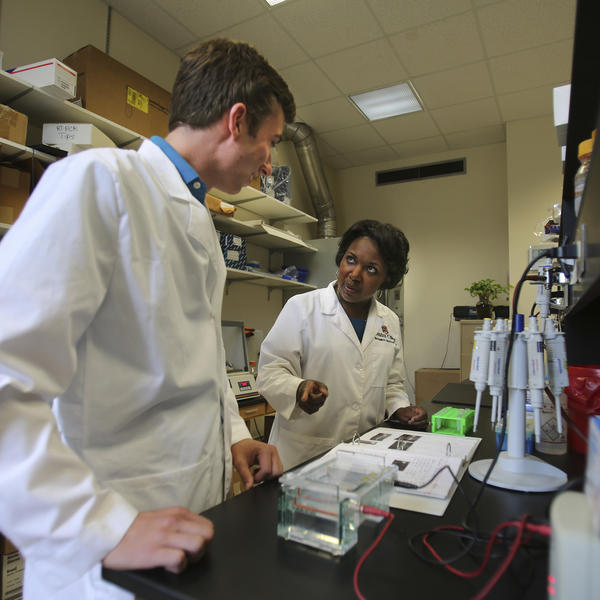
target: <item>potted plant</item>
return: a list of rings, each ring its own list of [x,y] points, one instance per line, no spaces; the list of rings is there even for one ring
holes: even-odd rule
[[[494,318],[492,300],[502,294],[507,294],[512,286],[510,285],[502,285],[492,279],[488,278],[473,282],[469,287],[464,288],[471,296],[480,298],[476,306],[478,318],[482,319],[487,318]]]

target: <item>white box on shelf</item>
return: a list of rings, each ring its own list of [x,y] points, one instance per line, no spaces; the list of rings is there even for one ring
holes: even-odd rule
[[[35,86],[60,99],[70,99],[74,98],[76,94],[77,72],[56,59],[55,57],[38,62],[13,68],[9,70],[11,74]]]
[[[95,147],[115,147],[115,143],[94,125],[87,123],[45,123],[43,126],[42,141],[45,145],[54,146],[71,153],[88,148]]]

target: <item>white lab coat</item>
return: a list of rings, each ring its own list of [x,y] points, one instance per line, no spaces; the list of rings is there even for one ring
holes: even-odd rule
[[[80,153],[50,166],[15,224],[0,245],[0,528],[19,548],[26,559],[25,598],[39,600],[131,597],[99,579],[99,561],[117,544],[138,512],[180,504],[198,513],[221,501],[231,481],[231,444],[249,436],[228,383],[221,334],[221,308],[226,269],[210,214],[190,193],[173,164],[155,144],[146,140],[138,151],[102,149]],[[65,446],[60,440],[49,406],[55,397],[53,408]]]
[[[385,415],[410,404],[404,385],[403,351],[398,316],[373,298],[369,312],[365,331],[361,343],[337,297],[332,282],[325,288],[294,296],[287,302],[261,346],[257,383],[259,391],[277,411],[268,443],[276,445],[286,470],[381,422]],[[319,380],[328,386],[329,396],[319,411],[309,416],[296,405],[296,390],[301,381],[306,379]]]

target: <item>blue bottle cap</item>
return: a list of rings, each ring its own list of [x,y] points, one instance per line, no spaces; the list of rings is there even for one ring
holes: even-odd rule
[[[520,332],[524,330],[524,314],[518,313],[516,314],[515,314],[513,318],[515,319],[514,327],[514,331],[516,332]]]

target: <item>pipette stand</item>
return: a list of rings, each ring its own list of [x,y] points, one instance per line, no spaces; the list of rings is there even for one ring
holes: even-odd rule
[[[527,366],[527,350],[524,332],[516,332],[509,369],[508,425],[507,430],[508,439],[506,451],[501,452],[487,482],[494,486],[518,491],[537,492],[555,491],[567,482],[567,475],[559,469],[534,456],[525,453],[525,417],[526,391],[528,383]],[[493,461],[491,458],[470,463],[469,474],[479,481],[483,481]]]

